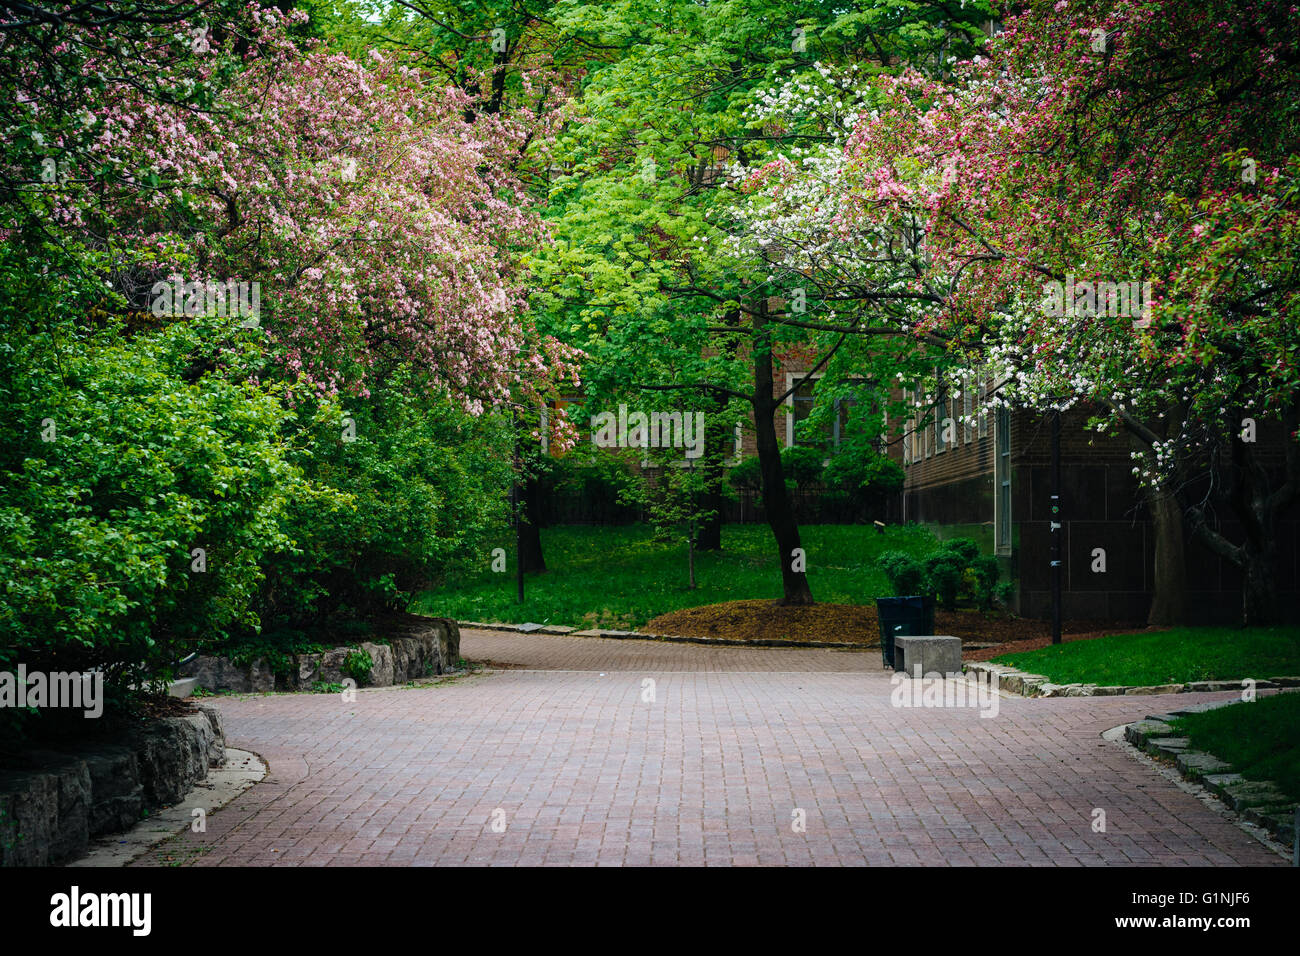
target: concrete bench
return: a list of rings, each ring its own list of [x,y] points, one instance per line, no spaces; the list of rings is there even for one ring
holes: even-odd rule
[[[894,670],[913,677],[937,674],[960,674],[962,670],[962,658],[961,639],[951,636],[899,636],[894,638]]]

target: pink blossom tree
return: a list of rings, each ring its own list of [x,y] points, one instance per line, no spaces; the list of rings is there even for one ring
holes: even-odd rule
[[[974,60],[956,66],[951,80],[935,81],[915,73],[870,84],[854,135],[810,196],[808,178],[792,166],[772,170],[763,191],[782,213],[762,217],[767,240],[791,251],[790,264],[817,274],[824,285],[861,300],[889,288],[910,287],[922,293],[899,329],[934,336],[999,370],[1004,398],[1040,408],[1088,404],[1098,428],[1121,427],[1138,443],[1135,466],[1156,516],[1162,577],[1152,622],[1181,617],[1182,521],[1213,551],[1243,570],[1245,620],[1272,620],[1277,614],[1274,529],[1279,516],[1300,494],[1295,318],[1297,221],[1296,98],[1300,78],[1294,43],[1297,9],[1287,3],[1204,3],[1195,10],[1117,0],[1029,4]],[[1269,462],[1245,426],[1256,419],[1278,419],[1286,437],[1280,462]],[[1212,518],[1209,502],[1222,490],[1244,528],[1241,540],[1231,542]],[[1132,284],[1144,294],[1127,300],[1097,294]],[[1079,297],[1065,302],[1067,281]]]

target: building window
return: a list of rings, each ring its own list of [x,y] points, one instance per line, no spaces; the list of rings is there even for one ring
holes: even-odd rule
[[[927,459],[933,454],[933,441],[934,435],[933,431],[932,410],[925,407],[918,401],[917,408],[918,419],[921,425],[922,456]]]
[[[947,436],[947,420],[949,416],[949,402],[946,395],[942,395],[935,406],[936,454],[946,451],[948,447]]]
[[[821,434],[814,438],[810,436],[807,430],[799,427],[811,414],[815,403],[815,378],[803,378],[794,383],[794,390],[787,400],[791,410],[789,415],[786,442],[787,448],[798,445],[829,446],[832,436],[832,430],[829,424],[821,428]]]
[[[911,419],[908,415],[903,421],[902,432],[902,460],[904,465],[910,464],[912,457],[912,440],[913,432]],[[902,395],[902,401],[905,408],[910,409],[911,405],[911,390],[904,389]]]
[[[997,554],[1006,556],[1012,553],[1011,477],[1010,412],[1006,407],[998,407],[994,427],[995,450],[994,473],[995,490],[994,527],[995,549]]]
[[[963,420],[962,428],[964,435],[964,441],[968,444],[974,440],[975,435],[974,422],[972,416],[973,407],[972,384],[969,376],[963,378],[962,387],[962,398]]]
[[[794,390],[786,400],[790,408],[786,441],[787,447],[797,446],[819,447],[829,451],[839,446],[848,433],[850,409],[857,404],[858,398],[836,398],[832,418],[816,432],[811,434],[805,429],[801,438],[799,425],[811,416],[815,402],[815,385],[821,374],[801,378],[794,374],[787,374],[787,389],[793,386]],[[865,385],[865,380],[852,380],[854,386]],[[883,434],[880,449],[885,449]]]
[[[988,405],[989,393],[987,376],[982,370],[979,374],[978,408],[978,438],[986,438],[988,433]]]

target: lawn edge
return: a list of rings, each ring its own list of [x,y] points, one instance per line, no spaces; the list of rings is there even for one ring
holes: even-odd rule
[[[1080,682],[1065,684],[1054,683],[1044,675],[1029,673],[1010,666],[984,661],[963,663],[964,670],[980,680],[990,681],[996,676],[1001,690],[1026,698],[1158,695],[1231,691],[1242,690],[1248,678],[1232,680],[1198,681],[1157,685],[1102,685]],[[1274,689],[1300,687],[1300,676],[1276,676],[1266,679],[1253,679],[1255,689]]]
[[[1134,748],[1176,771],[1182,778],[1215,798],[1241,820],[1265,831],[1283,847],[1295,848],[1297,813],[1300,803],[1285,797],[1271,780],[1248,780],[1238,773],[1230,772],[1230,765],[1210,752],[1192,749],[1187,746],[1187,738],[1174,736],[1173,720],[1196,711],[1231,705],[1237,700],[1212,702],[1190,710],[1180,710],[1148,715],[1141,720],[1123,725],[1123,739]],[[1270,801],[1266,798],[1274,793],[1284,798],[1280,801]]]

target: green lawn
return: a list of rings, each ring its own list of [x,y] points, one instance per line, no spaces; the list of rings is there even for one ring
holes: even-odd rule
[[[1300,627],[1251,628],[1195,627],[1151,633],[1119,634],[997,657],[993,661],[1045,676],[1055,683],[1094,683],[1100,685],[1153,685],[1205,680],[1265,679],[1274,676],[1300,675]]]
[[[1230,764],[1233,770],[1252,780],[1273,780],[1292,800],[1300,800],[1300,693],[1291,692],[1266,697],[1180,718],[1173,724],[1180,733],[1190,737],[1192,748],[1208,752]]]
[[[723,552],[696,554],[697,589],[688,590],[687,550],[684,543],[655,541],[647,525],[594,527],[568,526],[543,529],[542,538],[548,572],[526,576],[526,603],[516,603],[512,542],[504,538],[500,543],[510,557],[506,573],[491,573],[488,557],[481,572],[453,580],[420,596],[412,609],[418,613],[490,622],[533,622],[586,627],[634,628],[667,611],[734,600],[776,598],[781,594],[780,573],[771,532],[766,525],[728,525],[723,528]],[[883,550],[900,549],[920,556],[935,548],[934,534],[920,527],[892,527],[880,534],[872,526],[826,525],[800,528],[812,591],[818,602],[868,604],[892,592],[874,560]]]

